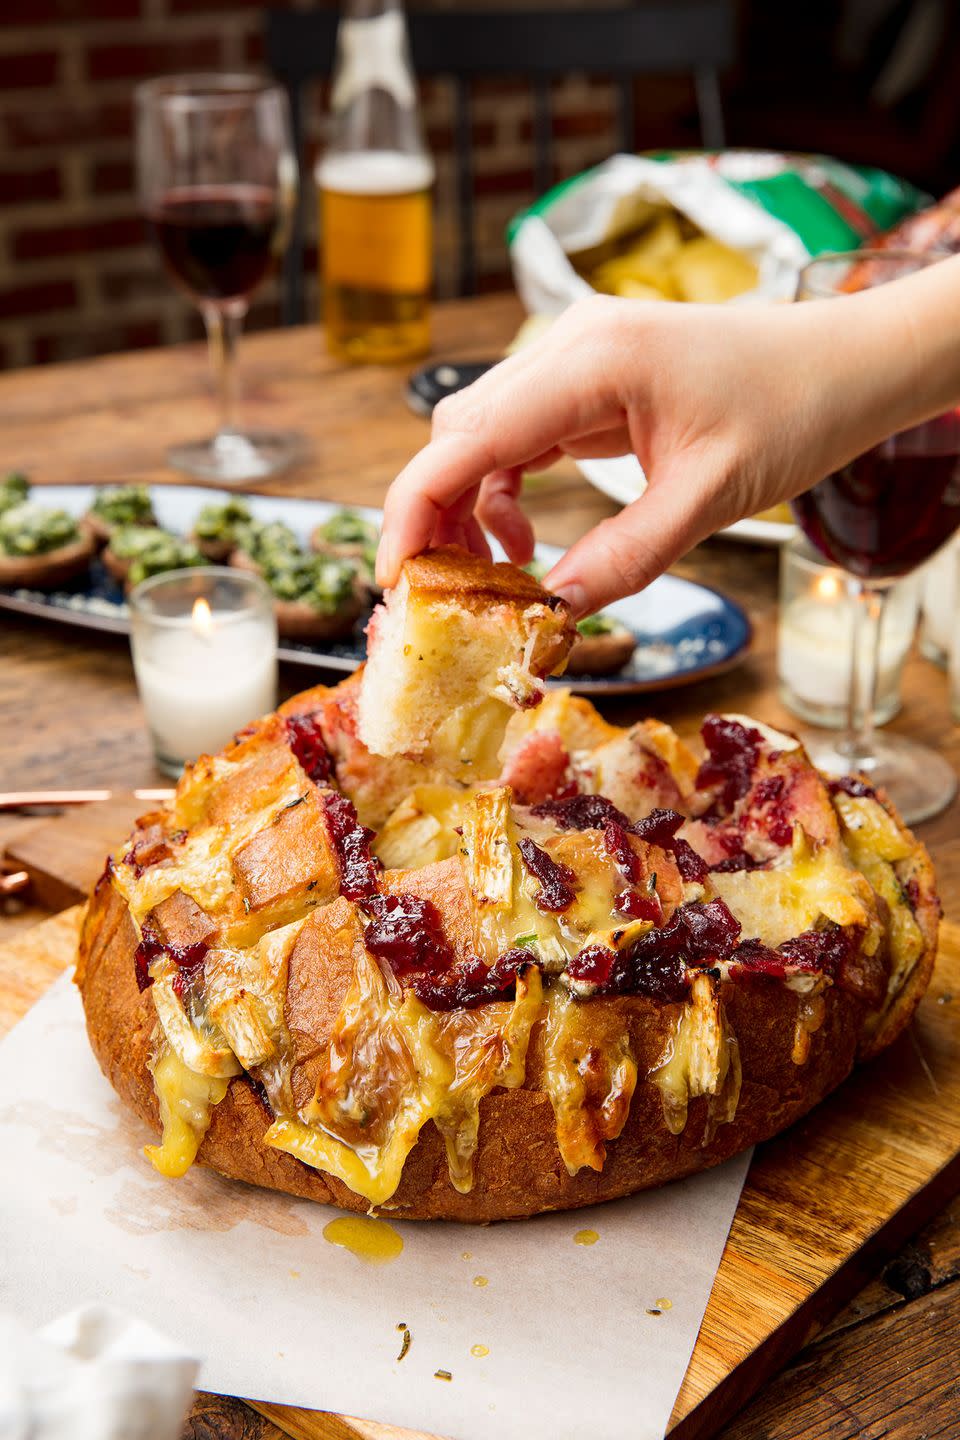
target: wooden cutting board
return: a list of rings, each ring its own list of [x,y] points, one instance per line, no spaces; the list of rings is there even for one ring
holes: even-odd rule
[[[896,1045],[861,1070],[804,1121],[756,1152],[714,1285],[697,1344],[671,1419],[670,1440],[706,1440],[841,1307],[883,1260],[940,1208],[960,1184],[960,925],[944,925],[936,975],[912,1028]],[[0,945],[0,1034],[4,1033],[73,959],[79,911],[75,907]],[[271,1405],[254,1406],[295,1440],[424,1440],[409,1431],[335,1415]]]
[[[3,855],[11,865],[27,871],[31,878],[31,898],[52,911],[60,911],[85,899],[103,870],[106,858],[130,831],[137,816],[147,812],[152,806],[131,794],[120,794],[108,801],[78,806],[54,817],[30,821],[24,819],[13,836],[7,839]]]

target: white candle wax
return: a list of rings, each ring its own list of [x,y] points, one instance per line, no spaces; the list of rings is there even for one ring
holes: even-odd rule
[[[205,634],[185,618],[185,625],[154,632],[146,645],[137,648],[134,663],[139,690],[158,753],[172,760],[192,761],[204,753],[215,753],[246,723],[273,708],[276,696],[276,643],[267,626],[254,619],[214,616]]]
[[[802,598],[787,607],[781,618],[779,636],[779,673],[781,681],[797,696],[811,705],[841,707],[846,704],[849,692],[852,649],[852,604],[844,595],[832,603]],[[877,693],[881,708],[892,687],[896,687],[900,670],[912,637],[912,626],[884,623],[881,634]]]
[[[924,648],[936,657],[945,658],[950,652],[960,607],[960,539],[955,539],[942,548],[926,567],[924,574],[922,603]]]

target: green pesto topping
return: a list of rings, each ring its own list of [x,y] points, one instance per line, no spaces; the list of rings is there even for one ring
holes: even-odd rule
[[[178,544],[178,537],[169,532],[154,526],[125,525],[117,527],[112,534],[109,548],[120,559],[135,559],[152,549],[159,549],[169,544]]]
[[[360,544],[375,544],[379,533],[375,524],[363,518],[354,511],[342,509],[317,528],[320,539],[331,545]]]
[[[153,525],[155,521],[149,489],[142,484],[99,488],[90,511],[110,525]]]
[[[192,543],[163,531],[153,531],[154,541],[142,548],[133,558],[128,574],[128,583],[133,587],[151,576],[182,568],[205,565],[204,557]]]
[[[596,615],[588,616],[577,622],[577,628],[580,634],[590,637],[610,634],[623,627],[612,617],[602,612]]]
[[[63,510],[43,506],[35,502],[22,502],[0,513],[0,551],[10,556],[28,557],[46,554],[80,540],[80,533],[73,517]]]
[[[323,615],[334,615],[355,597],[355,568],[350,564],[318,555],[308,555],[302,552],[295,556],[281,556],[272,564],[264,567],[264,577],[278,599],[305,603]]]
[[[304,554],[295,534],[289,527],[280,522],[265,523],[252,520],[237,524],[234,538],[236,546],[266,571],[290,563]]]
[[[23,503],[27,498],[30,488],[27,476],[19,472],[9,472],[0,479],[0,515],[10,509]]]
[[[199,511],[194,524],[194,533],[200,539],[208,541],[228,541],[235,544],[237,540],[239,528],[253,524],[252,514],[248,505],[242,499],[232,498],[225,502],[206,505]]]

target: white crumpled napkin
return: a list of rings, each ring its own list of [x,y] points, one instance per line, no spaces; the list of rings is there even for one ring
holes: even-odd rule
[[[9,1315],[0,1315],[0,1440],[176,1440],[190,1402],[199,1362],[146,1323],[114,1307],[90,1304],[67,1313],[38,1332],[31,1332]]]

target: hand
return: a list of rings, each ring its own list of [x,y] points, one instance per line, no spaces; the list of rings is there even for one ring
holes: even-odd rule
[[[893,430],[944,407],[938,399],[917,394],[929,360],[918,341],[917,312],[944,303],[929,283],[935,271],[952,272],[952,301],[960,298],[960,262],[949,262],[869,293],[803,305],[714,307],[595,298],[574,305],[537,341],[436,407],[431,441],[402,472],[388,492],[377,570],[381,585],[394,584],[402,560],[432,544],[457,543],[489,555],[482,526],[498,538],[514,563],[526,563],[533,553],[533,532],[518,503],[523,469],[540,470],[562,456],[593,457],[636,454],[648,478],[647,490],[638,500],[579,539],[547,577],[548,587],[567,598],[578,617],[643,587],[707,535],[745,515],[792,497]],[[956,316],[944,330],[943,346],[955,332]]]

